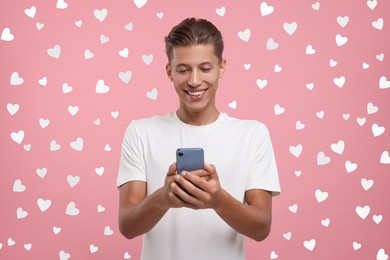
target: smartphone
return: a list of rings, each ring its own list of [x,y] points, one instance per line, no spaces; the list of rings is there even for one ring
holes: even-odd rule
[[[202,148],[178,148],[176,151],[176,159],[177,173],[180,173],[179,174],[183,171],[192,171],[202,169],[204,168],[204,152]]]

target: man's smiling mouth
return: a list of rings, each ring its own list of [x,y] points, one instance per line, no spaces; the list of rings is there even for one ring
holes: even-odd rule
[[[195,91],[183,90],[191,96],[196,97],[197,97],[201,96],[204,92],[208,90],[208,88],[206,89]]]

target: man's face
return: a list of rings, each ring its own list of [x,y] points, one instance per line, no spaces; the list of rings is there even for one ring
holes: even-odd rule
[[[206,113],[215,110],[215,96],[218,85],[218,81],[223,75],[226,63],[224,59],[220,64],[218,58],[214,53],[214,48],[212,44],[203,44],[201,45],[195,45],[184,47],[178,47],[174,48],[171,62],[166,67],[167,73],[173,83],[180,100],[180,109],[188,113]]]

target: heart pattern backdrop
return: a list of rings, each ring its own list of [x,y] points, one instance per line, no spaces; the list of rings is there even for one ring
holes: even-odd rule
[[[115,184],[122,138],[126,127],[132,119],[170,112],[178,107],[177,97],[165,73],[164,37],[174,25],[186,17],[203,17],[215,23],[223,33],[226,47],[227,71],[221,82],[217,99],[219,109],[235,117],[255,119],[265,123],[270,129],[280,173],[282,195],[274,199],[272,232],[265,241],[258,243],[247,240],[247,259],[390,259],[390,206],[386,200],[390,195],[390,104],[390,2],[385,0],[313,1],[173,1],[168,2],[148,0],[106,1],[100,0],[91,2],[64,0],[46,2],[29,0],[0,3],[0,81],[1,157],[0,194],[2,203],[0,231],[0,259],[140,259],[141,239],[125,240],[117,229],[118,193]]]

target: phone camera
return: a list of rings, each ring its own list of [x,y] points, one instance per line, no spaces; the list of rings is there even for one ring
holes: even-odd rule
[[[185,155],[181,152],[178,153],[179,156],[182,156]]]

